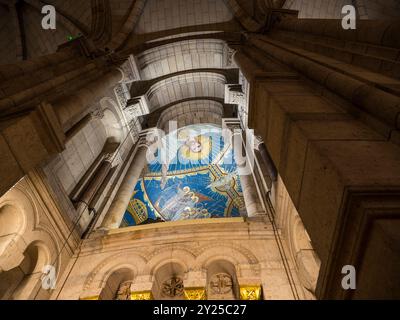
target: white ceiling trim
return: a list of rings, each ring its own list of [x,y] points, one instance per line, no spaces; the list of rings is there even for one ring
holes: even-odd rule
[[[227,67],[229,51],[225,42],[217,39],[198,39],[194,40],[188,40],[176,42],[147,50],[137,56],[138,65],[142,79],[148,80],[163,76],[167,74],[194,69],[209,68],[216,68],[218,69]]]
[[[150,101],[151,111],[153,111],[161,107],[183,99],[199,97],[209,97],[224,98],[226,79],[224,75],[210,72],[195,72],[180,75],[165,79],[158,82],[151,87],[147,93],[148,99]]]

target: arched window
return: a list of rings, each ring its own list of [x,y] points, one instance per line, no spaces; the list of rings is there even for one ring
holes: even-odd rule
[[[179,264],[174,262],[170,262],[162,266],[155,271],[152,293],[156,300],[179,300],[184,299],[184,285],[183,281],[185,272],[183,266]]]
[[[219,300],[232,300],[239,299],[239,287],[236,274],[235,266],[231,262],[223,260],[218,260],[211,263],[207,266],[207,298],[210,300],[218,299]]]
[[[47,264],[49,258],[47,249],[41,243],[33,242],[27,248],[24,252],[24,258],[18,266],[5,272],[0,272],[0,299],[10,299],[14,300],[21,299],[32,299],[41,287],[41,280],[43,267]]]
[[[0,208],[0,256],[2,255],[18,233],[22,225],[22,215],[20,211],[15,207],[11,205],[6,204]]]
[[[130,300],[131,289],[131,285],[134,277],[133,271],[128,268],[120,268],[112,273],[108,278],[102,291],[99,298],[101,300]]]

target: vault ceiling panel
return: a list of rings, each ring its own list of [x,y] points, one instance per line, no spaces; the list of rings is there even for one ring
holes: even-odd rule
[[[169,131],[169,121],[176,121],[179,128],[197,123],[207,123],[212,124],[221,125],[221,121],[223,114],[223,107],[221,103],[215,101],[209,100],[195,100],[193,101],[187,101],[179,103],[167,109],[162,113],[158,122],[157,127],[163,130],[168,133]]]
[[[201,39],[199,40],[192,40],[182,41],[154,48],[144,52],[137,57],[139,67],[141,74],[143,80],[153,79],[167,74],[194,69],[207,68],[225,68],[227,59],[227,49],[224,41],[213,39]]]
[[[161,107],[183,99],[199,97],[209,97],[224,98],[224,93],[226,80],[224,75],[208,72],[195,72],[193,73],[185,74],[176,76],[162,80],[153,85],[148,92],[148,97],[151,107],[151,112]]]
[[[136,33],[147,33],[183,27],[193,25],[199,25],[222,22],[231,20],[233,17],[232,13],[222,0],[148,0],[146,4],[142,15],[135,30]]]

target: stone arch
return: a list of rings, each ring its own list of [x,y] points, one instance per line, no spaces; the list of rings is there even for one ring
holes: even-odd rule
[[[105,128],[108,137],[115,141],[111,142],[122,142],[123,138],[128,133],[126,126],[124,126],[123,115],[118,105],[113,99],[109,97],[104,97],[106,98],[101,99],[100,104],[103,110],[104,115],[102,119],[102,122]]]
[[[7,248],[7,247],[12,244],[16,237],[21,234],[24,228],[24,216],[20,209],[16,207],[13,203],[7,202],[0,205],[0,257]]]
[[[129,300],[130,296],[131,289],[131,285],[134,280],[135,276],[137,272],[135,266],[128,264],[123,264],[115,267],[105,274],[103,278],[103,283],[101,286],[102,290],[99,297],[99,300]]]
[[[109,109],[105,109],[104,111],[103,109],[104,115],[102,121],[106,131],[108,141],[114,143],[119,143],[121,142],[123,138],[123,134],[121,126],[117,119],[117,118],[114,113]]]
[[[168,125],[169,121],[176,121],[178,129],[189,125],[193,125],[197,123],[219,125],[221,125],[223,114],[223,108],[222,104],[216,101],[203,99],[197,100],[190,100],[173,105],[162,112],[156,126],[168,133],[169,129]]]
[[[197,259],[203,266],[209,261],[213,260],[213,257],[220,256],[226,256],[228,260],[235,263],[256,265],[260,263],[259,262],[255,255],[248,249],[238,244],[225,243],[221,243],[216,245],[210,245],[202,247]],[[232,251],[230,255],[229,251]]]
[[[199,71],[183,74],[176,74],[161,80],[152,85],[146,94],[151,105],[151,112],[179,100],[197,97],[211,97],[223,99],[225,92],[226,76],[223,74],[215,72],[203,71]]]
[[[154,275],[157,269],[167,261],[174,262],[181,264],[186,271],[192,266],[196,264],[196,257],[194,253],[186,248],[182,248],[163,247],[163,248],[156,250],[152,253],[146,266],[145,273],[146,273],[152,276]]]
[[[236,270],[236,276],[238,279],[247,278],[260,278],[261,267],[258,260],[252,252],[248,249],[240,245],[237,244],[223,243],[216,245],[209,245],[201,249],[200,253],[197,258],[197,263],[203,270],[207,270],[207,266],[214,261],[219,260],[223,260],[231,263],[235,266]]]
[[[160,300],[166,299],[169,300],[179,300],[184,298],[184,279],[188,271],[187,265],[176,259],[170,259],[159,264],[153,271],[153,280],[152,293],[155,299]]]
[[[107,278],[111,275],[113,271],[117,270],[120,268],[130,268],[132,271],[135,277],[143,273],[147,260],[144,256],[141,255],[136,252],[129,251],[127,252],[115,254],[108,257],[99,262],[95,268],[89,273],[83,286],[83,291],[82,295],[83,297],[99,294],[104,285]]]
[[[38,221],[38,212],[33,200],[27,192],[22,190],[20,184],[26,183],[26,180],[21,180],[19,184],[13,188],[2,197],[0,199],[0,272],[9,270],[19,265],[24,258],[23,253],[27,246],[32,240],[26,237],[36,228]]]
[[[214,68],[218,69],[226,67],[226,44],[223,40],[209,38],[211,39],[193,39],[177,41],[152,48],[140,53],[137,58],[142,77],[145,80],[153,79],[173,73],[195,69],[208,68]],[[183,64],[177,63],[178,60],[186,62]]]
[[[5,272],[0,273],[0,299],[11,299],[16,300],[23,299],[31,299],[36,296],[41,287],[41,279],[43,267],[50,263],[51,256],[47,244],[37,240],[29,244],[26,248],[23,254],[24,258],[19,265]]]
[[[221,300],[232,299],[239,299],[239,286],[236,273],[236,266],[232,262],[222,258],[216,257],[213,259],[208,261],[205,266],[207,269],[207,279],[206,283],[207,297],[212,300],[215,299]]]
[[[294,209],[292,213],[288,218],[288,236],[290,251],[297,268],[300,281],[304,288],[313,295],[315,294],[316,285],[318,277],[320,265],[320,260],[312,247],[310,239],[298,213]]]

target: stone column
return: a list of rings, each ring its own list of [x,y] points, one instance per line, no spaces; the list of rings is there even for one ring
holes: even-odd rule
[[[53,107],[61,125],[65,133],[75,124],[86,115],[90,106],[97,102],[103,97],[108,90],[114,87],[117,83],[121,81],[123,76],[120,70],[115,68],[110,71],[96,81],[93,82],[88,85],[67,98],[63,98],[53,104]]]
[[[260,198],[259,198],[257,189],[254,182],[253,177],[250,173],[250,175],[240,174],[240,167],[238,166],[240,177],[240,181],[243,195],[246,207],[247,215],[249,218],[253,217],[266,214],[261,204]]]
[[[261,75],[265,73],[263,69],[256,63],[245,54],[243,50],[239,47],[238,46],[238,51],[236,51],[234,55],[234,59],[240,70],[248,81],[251,82],[257,75]]]
[[[78,215],[82,218],[80,218],[79,223],[83,231],[88,225],[93,217],[90,215],[93,215],[89,211],[89,204],[95,195],[97,191],[100,187],[112,167],[112,163],[113,155],[111,154],[107,154],[102,162],[97,169],[92,178],[78,202],[77,209]]]
[[[272,159],[264,142],[263,143],[262,139],[258,145],[258,150],[262,160],[265,165],[268,175],[272,182],[276,182],[278,174],[277,169]]]
[[[114,229],[118,228],[122,220],[132,195],[137,182],[140,177],[142,171],[147,161],[146,155],[148,147],[146,143],[140,143],[132,161],[110,207],[102,223],[102,227],[108,229]]]
[[[236,129],[233,133],[232,141],[232,145],[234,157],[237,166],[245,204],[248,217],[253,217],[266,214],[263,207],[253,178],[252,171],[255,167],[249,168],[248,165],[248,158],[246,153],[244,157],[242,154],[243,146],[242,142],[243,140],[243,136],[241,132]]]

